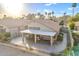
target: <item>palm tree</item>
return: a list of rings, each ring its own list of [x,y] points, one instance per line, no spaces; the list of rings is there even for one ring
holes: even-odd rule
[[[44,16],[46,17],[43,19],[47,19],[48,17],[48,13],[46,11]]]
[[[51,12],[52,16],[52,18],[55,22],[56,20],[54,15],[54,11]]]
[[[53,14],[51,15],[54,15],[54,11],[50,12]]]
[[[52,20],[52,12],[49,12],[48,15],[48,19],[51,20]]]
[[[49,13],[45,12],[45,16],[46,15]]]
[[[67,20],[66,16],[66,12],[64,12],[64,18],[63,16],[64,20],[64,25],[66,25],[66,18]]]
[[[64,14],[65,17],[66,13],[66,11]]]
[[[72,9],[73,13],[72,15],[74,16],[74,9],[76,8],[77,4],[78,3],[72,3],[72,5],[73,11]]]

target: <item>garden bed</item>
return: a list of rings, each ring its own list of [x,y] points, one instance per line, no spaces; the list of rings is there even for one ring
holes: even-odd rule
[[[59,35],[57,37],[57,41],[62,41],[63,39],[63,33],[59,33]]]

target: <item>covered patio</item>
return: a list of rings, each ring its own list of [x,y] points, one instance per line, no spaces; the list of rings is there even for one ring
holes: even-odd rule
[[[40,52],[45,52],[45,53],[58,53],[62,51],[67,47],[67,35],[65,33],[64,36],[63,36],[64,38],[63,38],[63,41],[60,42],[60,41],[56,41],[56,44],[52,44],[55,43],[54,40],[56,40],[56,37],[54,38],[54,36],[52,36],[52,41],[53,41],[51,46],[51,42],[50,41],[51,41],[51,36],[48,35],[45,35],[45,36],[49,36],[49,39],[48,40],[42,40],[42,39],[39,40],[36,38],[36,42],[35,42],[35,34],[32,33],[31,32],[30,30],[24,30],[24,31],[21,31],[22,34],[22,37],[17,37],[17,38],[12,39],[11,43],[19,46],[22,46],[27,48],[32,48],[33,50],[32,51],[40,51]],[[33,35],[34,37],[32,39],[28,39],[28,36],[30,36]],[[36,37],[38,37],[38,34],[36,34]],[[30,32],[30,33],[27,33],[27,32]],[[54,35],[57,34],[55,33]],[[42,36],[44,36],[43,34]],[[26,32],[26,31],[28,31]],[[49,32],[49,33],[51,33]],[[45,31],[46,32],[46,31]],[[29,34],[30,34],[30,35]]]
[[[39,38],[39,40],[41,39],[37,36],[39,35],[44,36],[49,36],[50,39],[48,39],[50,44],[50,46],[52,46],[55,39],[54,37],[56,34],[56,32],[45,31],[39,30],[38,30],[29,29],[21,31],[22,35],[22,40],[24,45],[25,43],[25,47],[28,42],[26,41],[30,39],[25,39],[28,38],[29,34],[33,34],[34,36],[34,43],[36,44],[38,40]],[[29,47],[29,44],[28,45]]]

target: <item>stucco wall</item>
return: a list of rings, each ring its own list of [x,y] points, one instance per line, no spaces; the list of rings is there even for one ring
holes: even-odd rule
[[[79,31],[79,26],[75,26],[75,30]]]
[[[20,35],[21,35],[20,31],[25,30],[25,26],[20,26],[22,27],[16,27],[10,28],[6,28],[6,31],[11,33],[11,38],[14,38]],[[41,24],[37,23],[31,23],[29,24],[28,25],[28,27],[40,27],[40,30],[47,31],[52,31],[52,30],[45,26]],[[19,28],[19,29],[18,30],[18,28]],[[26,25],[26,26],[27,26],[27,25]]]
[[[16,37],[21,36],[21,32],[19,31],[25,30],[25,26],[20,26],[22,27],[16,27],[10,28],[6,28],[6,32],[10,32],[11,34],[11,38],[15,38]]]
[[[9,28],[9,30],[8,30],[11,34],[11,38],[17,37],[18,33],[18,29],[16,28]]]
[[[52,30],[45,26],[41,24],[37,23],[32,23],[27,26],[29,27],[40,27],[40,30],[47,31],[52,31]]]

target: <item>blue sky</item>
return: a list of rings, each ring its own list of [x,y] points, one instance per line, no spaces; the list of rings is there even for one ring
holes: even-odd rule
[[[58,16],[62,16],[65,11],[67,14],[67,15],[71,15],[72,13],[72,6],[71,8],[72,4],[73,3],[27,3],[25,4],[24,5],[25,11],[34,13],[39,12],[44,13],[46,11],[51,12],[49,11],[54,11],[54,15]],[[77,3],[77,6],[75,10],[75,15],[78,11],[79,13],[79,3]]]

